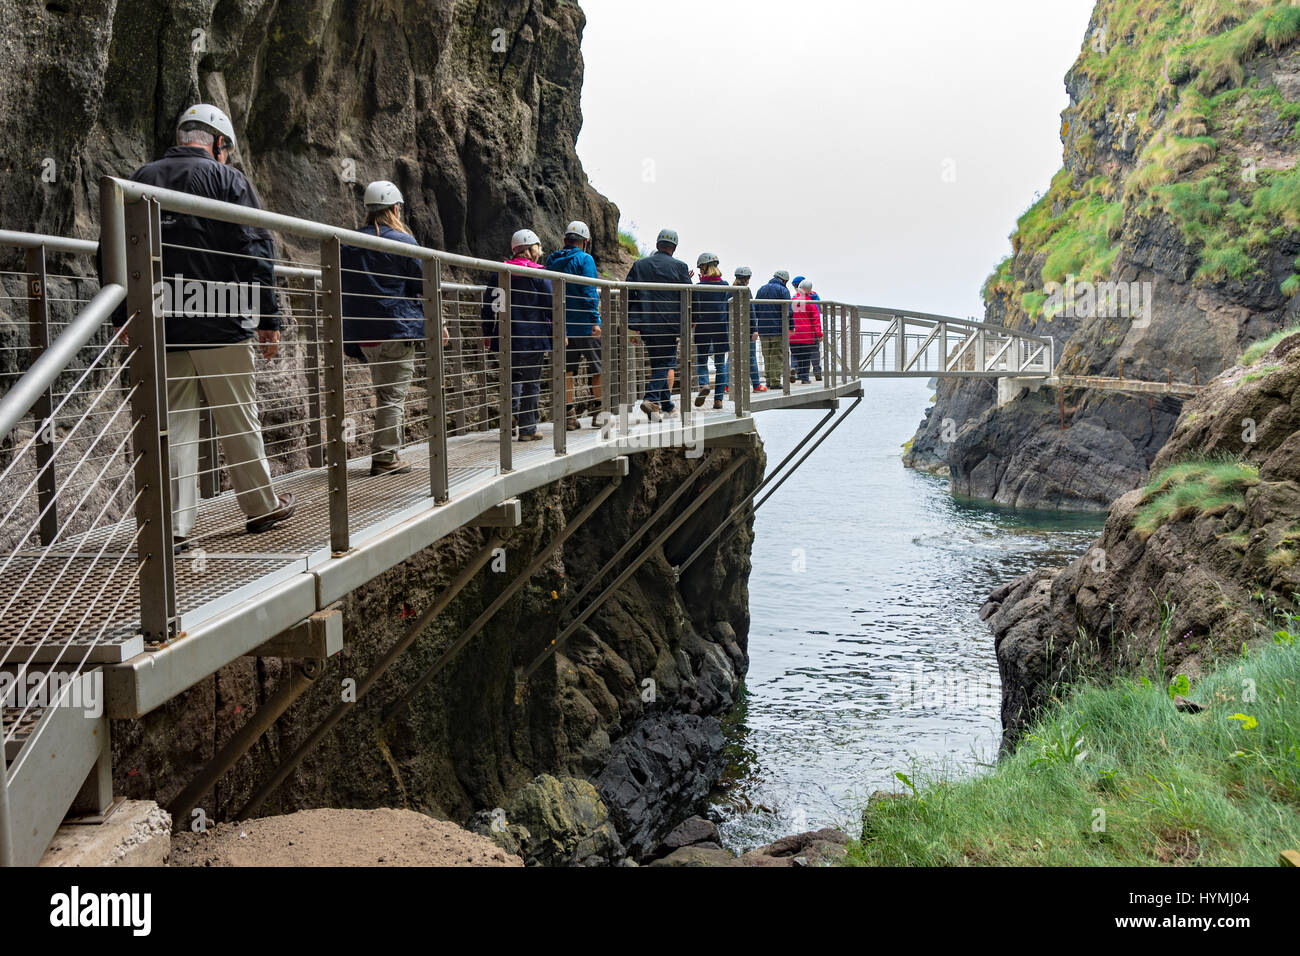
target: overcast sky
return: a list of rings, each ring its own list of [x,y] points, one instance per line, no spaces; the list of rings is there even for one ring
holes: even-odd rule
[[[584,127],[577,148],[594,185],[615,202],[642,241],[651,243],[663,225],[681,232],[679,255],[693,262],[700,251],[717,252],[728,277],[738,263],[752,266],[759,284],[779,268],[809,275],[824,297],[959,316],[982,315],[980,285],[1010,248],[1007,238],[1016,220],[1061,166],[1060,113],[1068,101],[1062,80],[1082,46],[1094,0],[929,0],[925,4],[882,0],[718,0],[707,5],[683,0],[580,0],[589,20],[584,37]]]

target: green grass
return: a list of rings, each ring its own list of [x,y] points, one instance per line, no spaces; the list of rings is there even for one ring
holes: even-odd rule
[[[1239,359],[1239,364],[1246,366],[1252,366],[1281,342],[1287,338],[1300,332],[1300,326],[1293,326],[1276,332],[1264,339],[1254,343],[1244,350]]]
[[[1090,35],[1074,68],[1090,94],[1067,114],[1064,135],[1074,154],[1071,169],[1059,172],[1045,195],[1020,217],[1012,237],[1012,250],[1042,257],[1042,275],[1014,279],[1010,263],[1000,264],[983,286],[986,303],[1000,296],[1032,321],[1044,317],[1039,293],[1046,282],[1063,282],[1069,274],[1092,281],[1108,278],[1120,249],[1120,225],[1132,218],[1164,214],[1179,228],[1197,262],[1196,279],[1203,282],[1247,281],[1265,276],[1268,256],[1287,235],[1300,228],[1300,169],[1242,171],[1240,147],[1256,140],[1259,128],[1281,121],[1294,128],[1290,139],[1300,148],[1300,105],[1284,100],[1276,87],[1245,80],[1251,58],[1290,47],[1300,36],[1300,7],[1283,0],[1260,4],[1251,0],[1111,0],[1106,7],[1107,42],[1098,49]],[[1120,164],[1102,164],[1092,130],[1103,127],[1141,147],[1135,168],[1128,174]],[[1300,292],[1300,269],[1282,284],[1287,296]]]
[[[1173,465],[1165,469],[1143,489],[1142,503],[1135,516],[1134,529],[1145,539],[1163,524],[1195,515],[1211,515],[1233,510],[1245,511],[1245,489],[1258,483],[1258,467],[1245,462],[1225,460],[1221,461],[1189,461]]]
[[[1049,709],[1033,727],[1018,749],[986,775],[954,781],[939,771],[915,768],[904,782],[909,792],[872,803],[864,813],[862,837],[850,845],[845,865],[1122,865],[1175,864],[1276,866],[1280,850],[1300,848],[1300,650],[1292,638],[1225,664],[1191,686],[1188,696],[1209,708],[1198,715],[1176,712],[1163,679],[1121,679],[1107,686],[1081,686]]]
[[[629,232],[620,230],[618,234],[618,242],[630,255],[640,257],[641,253],[640,247],[637,238]]]

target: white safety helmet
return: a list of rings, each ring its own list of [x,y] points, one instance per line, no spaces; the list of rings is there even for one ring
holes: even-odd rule
[[[697,260],[697,267],[701,268],[707,265],[711,264],[715,265],[719,264],[719,257],[715,254],[706,252],[700,254]]]
[[[367,186],[364,193],[363,201],[368,211],[378,211],[404,202],[404,198],[397,186],[390,181],[374,181]]]
[[[237,146],[236,138],[233,125],[224,111],[210,104],[195,104],[184,111],[179,118],[177,124],[177,129],[189,124],[198,124],[206,128],[208,132],[221,135],[227,139],[232,150]]]
[[[805,278],[799,285],[800,291],[807,292],[811,292],[813,289],[813,282],[809,279]]]
[[[788,271],[784,270],[779,270],[774,273],[774,278],[780,279],[782,283],[788,283],[790,279],[790,275]]]
[[[566,237],[570,236],[574,236],[587,241],[591,241],[591,235],[590,230],[586,223],[579,221],[572,221],[566,228]]]
[[[679,237],[677,231],[670,229],[662,229],[658,235],[657,243],[668,243],[675,247],[679,245]]]
[[[753,274],[753,270],[747,266],[738,266],[735,270],[734,275],[738,278],[751,278]]]
[[[521,229],[512,235],[511,246],[512,251],[522,248],[541,244],[541,240],[536,233],[528,229]]]

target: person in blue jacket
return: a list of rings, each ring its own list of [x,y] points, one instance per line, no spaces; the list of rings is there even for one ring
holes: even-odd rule
[[[525,442],[541,440],[545,437],[538,432],[540,385],[545,355],[551,348],[553,312],[552,285],[549,280],[518,274],[510,274],[510,314],[512,406],[518,427],[518,441]],[[503,274],[493,274],[488,285],[487,299],[482,309],[482,324],[485,350],[500,351],[498,317],[501,309],[496,294],[503,281]],[[512,257],[505,264],[541,270],[542,247],[540,238],[531,230],[521,229],[511,239]]]
[[[599,291],[596,286],[572,282],[566,284],[565,307],[565,332],[567,345],[565,354],[566,428],[573,431],[580,427],[575,406],[575,381],[584,360],[587,365],[593,402],[592,426],[598,428],[602,425],[601,399],[602,371],[600,342],[601,318],[599,311]],[[573,221],[566,228],[565,247],[550,254],[545,263],[546,270],[594,279],[598,276],[594,259],[587,251],[591,238],[589,227],[583,221]]]
[[[820,352],[820,348],[814,348],[812,355],[812,370],[816,381],[823,381],[823,376],[822,361]],[[793,280],[793,285],[797,290],[806,277],[803,276],[796,276]],[[820,296],[815,292],[811,292],[810,296],[813,301],[820,301]]]
[[[410,473],[411,465],[399,457],[403,439],[404,407],[414,374],[416,340],[424,340],[423,286],[421,262],[416,258],[343,244],[340,249],[342,272],[344,353],[367,362],[377,399],[371,446],[371,476]],[[366,223],[358,231],[414,246],[418,244],[402,221],[403,195],[392,182],[376,180],[365,189]],[[444,325],[442,334],[445,345],[450,335]]]
[[[696,261],[701,274],[697,289],[703,289],[712,286],[721,287],[719,291],[697,292],[693,297],[693,326],[697,353],[696,362],[700,387],[694,402],[697,407],[703,406],[712,390],[714,396],[713,409],[723,408],[723,393],[727,386],[726,358],[729,351],[729,303],[731,296],[726,290],[730,288],[720,270],[718,255],[703,252]],[[710,356],[714,361],[716,375],[711,390],[708,368]]]
[[[788,306],[781,304],[791,301],[791,293],[787,285],[789,273],[783,270],[778,272],[756,293],[753,308],[755,330],[759,337],[763,356],[767,386],[771,390],[783,389],[782,373],[790,354],[783,344],[783,319]]]

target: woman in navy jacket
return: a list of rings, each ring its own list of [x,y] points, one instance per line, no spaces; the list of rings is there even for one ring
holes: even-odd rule
[[[721,274],[718,256],[705,252],[698,257],[697,264],[700,270],[700,281],[693,295],[693,318],[699,388],[695,403],[698,408],[703,405],[711,391],[708,369],[709,357],[713,356],[716,375],[712,388],[714,395],[713,409],[723,408],[723,393],[727,386],[726,360],[729,349],[729,286]],[[702,291],[709,286],[719,286],[718,292]]]
[[[368,363],[377,398],[370,475],[410,473],[411,465],[398,457],[403,438],[404,405],[414,374],[416,340],[424,339],[423,285],[420,259],[342,244],[340,251],[345,353]],[[410,245],[418,245],[401,219],[402,195],[392,182],[380,181],[369,184],[365,190],[366,224],[357,230]],[[444,325],[442,332],[444,345],[450,336]]]

